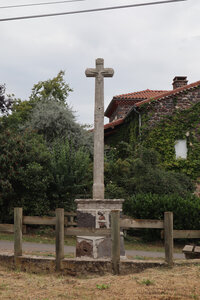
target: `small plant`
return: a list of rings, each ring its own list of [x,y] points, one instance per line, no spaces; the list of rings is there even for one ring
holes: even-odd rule
[[[146,285],[147,286],[155,284],[153,283],[155,282],[149,279],[144,279],[139,283]]]
[[[2,283],[1,285],[0,283],[0,290],[7,290],[8,288],[7,284]]]
[[[102,290],[108,289],[110,286],[111,285],[103,284],[98,284],[96,285],[97,289]]]
[[[134,259],[139,260],[144,260],[144,257],[143,257],[136,255],[134,258]]]
[[[192,296],[192,299],[198,300],[200,298],[195,294],[190,295]]]

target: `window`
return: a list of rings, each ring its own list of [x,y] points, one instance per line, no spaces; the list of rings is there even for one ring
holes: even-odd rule
[[[175,147],[176,159],[182,158],[183,159],[187,159],[187,141],[185,140],[177,140],[175,143]]]

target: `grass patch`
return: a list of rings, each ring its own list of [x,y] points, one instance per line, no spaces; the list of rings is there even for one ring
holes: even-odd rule
[[[144,241],[140,238],[136,237],[126,236],[125,239],[125,250],[140,250],[145,251],[160,252],[164,252],[164,243],[162,240],[153,242],[146,242]],[[46,230],[43,229],[34,231],[34,233],[31,233],[23,234],[23,242],[41,243],[44,244],[55,244],[55,231],[50,228]],[[65,245],[68,246],[76,246],[76,237],[65,237]],[[14,236],[13,234],[5,233],[0,233],[0,240],[5,240],[12,241],[14,240]],[[175,240],[174,249],[174,253],[182,253],[183,245],[183,243],[177,243]]]
[[[102,290],[108,289],[110,286],[107,284],[98,284],[96,285],[97,289]]]
[[[164,252],[164,241],[162,240],[160,240],[152,242],[147,242],[142,240],[141,238],[129,236],[127,235],[124,240],[125,248],[127,250],[140,250],[145,251],[160,252]],[[182,253],[183,245],[183,243],[177,243],[175,240],[174,247],[174,253]]]
[[[152,285],[154,285],[154,281],[153,281],[149,279],[142,279],[144,280],[140,281],[140,283],[147,286]]]
[[[41,243],[44,244],[55,244],[55,236],[44,234],[23,234],[23,242]],[[14,236],[13,234],[5,233],[0,233],[0,240],[14,241]],[[65,237],[65,245],[70,246],[75,246],[76,244],[76,238],[74,237]]]
[[[188,266],[177,266],[173,268],[157,268],[147,269],[136,274],[132,274],[116,276],[109,274],[100,277],[97,273],[96,275],[82,278],[80,277],[72,277],[56,273],[46,274],[38,274],[18,272],[8,270],[4,267],[0,266],[0,299],[16,299],[25,300],[30,299],[39,300],[70,299],[91,300],[95,299],[102,300],[128,300],[132,299],[137,300],[166,300],[199,299],[200,291],[199,279],[200,273],[199,266],[192,265]]]

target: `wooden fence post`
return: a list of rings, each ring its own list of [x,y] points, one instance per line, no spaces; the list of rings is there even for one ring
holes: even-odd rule
[[[111,257],[112,259],[112,266],[113,272],[116,276],[117,275],[120,273],[120,211],[118,210],[114,210],[112,211],[111,212],[111,231],[112,249]]]
[[[21,256],[22,254],[22,216],[23,212],[22,208],[14,208],[14,257],[16,262],[16,257]]]
[[[164,215],[164,230],[165,248],[165,260],[168,264],[170,266],[174,265],[173,264],[173,213],[171,212],[165,212]]]
[[[61,268],[61,261],[64,257],[64,209],[62,208],[57,208],[56,211],[56,271],[59,271]]]

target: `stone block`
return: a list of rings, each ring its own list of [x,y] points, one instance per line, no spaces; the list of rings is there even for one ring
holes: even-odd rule
[[[103,228],[109,229],[111,225],[111,210],[117,210],[122,212],[122,204],[124,200],[120,199],[78,199],[74,201],[77,203],[77,219],[78,227]],[[100,237],[92,236],[88,237],[84,236],[78,236],[77,239],[76,256],[80,258],[81,257],[91,257],[95,259],[98,258],[111,258],[111,237],[99,236]],[[124,242],[123,233],[121,233],[121,246],[120,255],[125,257]]]
[[[195,246],[194,248],[194,252],[200,254],[200,246]]]
[[[193,245],[185,245],[182,251],[182,252],[186,253],[185,252],[191,253],[193,251],[194,247]]]
[[[79,238],[77,237],[76,253],[76,257],[92,257],[94,256],[93,249],[93,241],[90,239],[85,239]]]
[[[96,214],[95,210],[94,213],[89,213],[85,212],[77,211],[77,223],[78,227],[80,227],[87,228],[87,227],[91,228],[95,228],[96,220]]]

